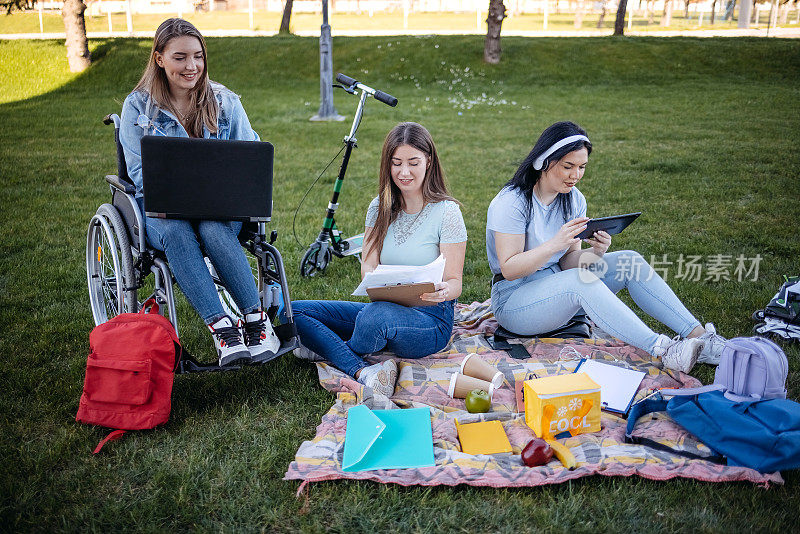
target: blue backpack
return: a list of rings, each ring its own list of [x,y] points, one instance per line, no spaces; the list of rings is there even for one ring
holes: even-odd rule
[[[765,473],[800,467],[800,404],[790,400],[778,398],[752,401],[738,401],[727,398],[722,391],[711,391],[697,394],[677,395],[666,401],[660,392],[633,405],[629,414],[626,431],[626,442],[640,444],[689,458],[706,460],[736,466],[744,466]],[[636,422],[642,415],[663,410],[677,423],[711,448],[716,456],[703,456],[685,451],[676,450],[648,438],[632,436]]]

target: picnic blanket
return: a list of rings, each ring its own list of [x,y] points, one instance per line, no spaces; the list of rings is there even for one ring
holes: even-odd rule
[[[391,399],[376,393],[327,363],[317,362],[319,381],[324,388],[337,394],[335,403],[323,417],[313,439],[303,442],[286,472],[284,480],[303,480],[298,493],[310,482],[347,478],[405,485],[451,485],[466,484],[475,486],[514,487],[554,484],[591,475],[620,476],[638,475],[649,479],[660,480],[682,477],[712,482],[749,481],[765,486],[771,483],[784,483],[780,473],[763,474],[748,468],[721,465],[703,460],[693,460],[666,452],[624,442],[626,419],[607,412],[602,412],[601,431],[560,440],[575,456],[579,466],[570,472],[555,458],[545,466],[530,468],[521,463],[520,451],[534,436],[517,407],[513,383],[534,373],[539,377],[572,372],[581,357],[626,364],[646,373],[636,399],[642,398],[657,388],[694,387],[702,384],[692,376],[662,368],[660,361],[641,350],[614,339],[569,340],[543,339],[511,340],[523,345],[531,357],[525,360],[512,359],[506,351],[494,351],[484,336],[497,328],[488,302],[458,305],[451,344],[441,352],[416,360],[397,359],[398,377],[396,389]],[[360,403],[374,409],[430,408],[433,436],[435,467],[346,472],[341,469],[348,409]],[[463,399],[451,399],[446,392],[450,377],[468,353],[477,353],[505,375],[506,383],[494,393],[492,411],[485,414],[471,414],[466,411]],[[500,420],[514,452],[489,455],[471,455],[461,452],[455,424],[456,419],[461,423]],[[663,413],[639,421],[635,434],[700,455],[710,455],[711,451]],[[391,353],[378,353],[369,358],[372,362],[394,357]]]

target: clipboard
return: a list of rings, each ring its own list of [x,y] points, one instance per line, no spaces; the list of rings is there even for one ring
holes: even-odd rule
[[[371,301],[387,301],[410,307],[427,306],[432,306],[437,303],[420,300],[420,296],[425,293],[430,293],[435,291],[435,284],[431,282],[425,282],[423,283],[400,284],[367,288],[366,291]]]
[[[584,372],[601,387],[601,409],[610,412],[625,416],[629,410],[641,383],[646,374],[645,372],[626,368],[595,360],[581,359],[574,372]]]

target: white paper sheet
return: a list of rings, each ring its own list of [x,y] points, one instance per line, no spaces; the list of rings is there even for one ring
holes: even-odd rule
[[[445,265],[445,258],[441,254],[435,261],[423,266],[385,265],[380,265],[373,271],[366,274],[359,285],[351,295],[355,296],[367,296],[366,288],[403,284],[431,282],[435,284],[442,282]]]
[[[626,412],[646,373],[592,360],[584,360],[576,370],[577,373],[584,372],[601,387],[601,400],[602,408],[622,413]]]

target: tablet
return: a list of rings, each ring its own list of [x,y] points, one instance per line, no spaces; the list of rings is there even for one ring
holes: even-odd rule
[[[635,212],[635,213],[592,219],[587,223],[587,228],[576,236],[580,239],[586,239],[591,237],[596,231],[604,231],[611,235],[619,234],[639,216],[641,215],[641,212]]]

